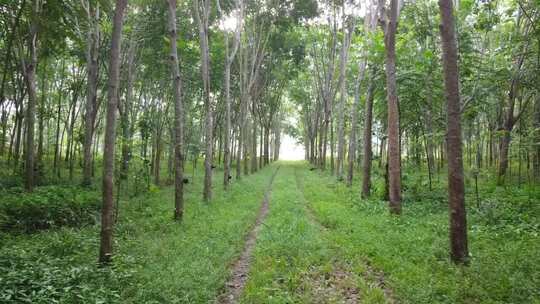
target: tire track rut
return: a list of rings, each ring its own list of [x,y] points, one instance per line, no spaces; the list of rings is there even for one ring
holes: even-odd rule
[[[220,294],[215,302],[221,304],[229,304],[238,303],[247,281],[254,248],[255,248],[257,238],[263,223],[269,212],[270,196],[273,182],[280,168],[279,165],[272,175],[264,195],[263,200],[254,224],[250,231],[247,235],[241,255],[233,264],[231,268],[231,275],[225,285],[223,292]]]
[[[387,302],[392,304],[399,303],[395,297],[393,291],[389,286],[386,281],[385,274],[381,271],[372,266],[370,261],[365,258],[361,258],[362,261],[366,267],[367,271],[364,275],[365,280],[374,282],[378,288],[383,291],[385,298]],[[330,228],[321,223],[316,216],[314,211],[309,203],[305,197],[304,192],[304,185],[300,177],[298,172],[298,168],[295,168],[295,180],[301,196],[301,199],[305,207],[307,216],[311,222],[315,225],[323,232],[329,232]],[[351,296],[348,303],[358,303],[357,299]],[[353,291],[353,295],[358,293],[357,291]]]

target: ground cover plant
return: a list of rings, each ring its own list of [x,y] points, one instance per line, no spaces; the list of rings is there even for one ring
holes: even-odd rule
[[[527,0],[341,0],[89,0],[67,1],[37,0],[0,0],[0,303],[498,303],[540,303],[540,11],[540,2]]]

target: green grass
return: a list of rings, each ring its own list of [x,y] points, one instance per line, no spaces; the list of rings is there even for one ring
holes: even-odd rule
[[[17,300],[35,303],[51,303],[57,301],[64,303],[109,303],[113,302],[132,303],[205,303],[214,299],[222,287],[229,273],[229,265],[241,251],[245,235],[253,223],[262,200],[263,194],[273,169],[269,167],[258,173],[233,184],[230,190],[225,193],[220,185],[221,171],[215,170],[214,200],[210,204],[202,203],[201,186],[202,173],[186,187],[185,217],[181,224],[173,222],[173,189],[154,190],[144,195],[121,202],[119,223],[116,227],[114,268],[110,269],[101,269],[96,266],[99,241],[99,229],[98,225],[79,229],[66,228],[30,235],[0,234],[0,268],[4,273],[0,274],[0,302]]]
[[[297,186],[295,178],[296,169],[305,170],[303,166],[299,168],[297,164],[283,164],[274,182],[270,204],[270,212],[259,235],[250,272],[250,278],[248,282],[241,303],[341,303],[346,300],[344,292],[348,288],[357,288],[364,303],[384,303],[381,290],[376,286],[365,281],[364,276],[366,269],[364,263],[359,259],[343,256],[341,250],[315,222],[309,218],[306,208],[306,202],[303,198],[302,191]],[[337,277],[344,272],[348,273],[343,277]]]
[[[248,281],[241,299],[241,303],[343,303],[348,296],[357,293],[361,303],[386,303],[392,298],[402,303],[540,303],[540,189],[531,185],[498,187],[492,182],[480,183],[480,200],[477,205],[473,188],[467,187],[471,264],[467,267],[454,266],[448,258],[448,215],[444,177],[440,177],[432,192],[427,190],[426,177],[421,173],[404,170],[404,213],[398,217],[389,215],[387,203],[379,200],[383,184],[379,176],[375,176],[373,198],[360,201],[358,177],[351,189],[327,173],[309,171],[306,163],[280,162],[233,183],[230,191],[224,192],[221,185],[222,171],[214,170],[214,199],[210,205],[202,202],[202,173],[198,172],[186,189],[185,218],[181,224],[173,221],[173,188],[151,188],[138,197],[122,196],[119,222],[115,230],[115,256],[112,268],[98,268],[99,224],[74,228],[65,227],[31,234],[0,233],[0,303],[26,302],[41,303],[210,303],[221,292],[230,272],[230,267],[243,249],[245,237],[255,221],[266,187],[277,166],[281,166],[272,188],[269,213],[261,228],[253,255]],[[380,283],[380,272],[384,274],[384,287]]]
[[[335,177],[315,172],[309,172],[306,167],[303,171],[306,188],[306,196],[320,221],[331,229],[333,239],[349,257],[364,256],[377,268],[385,272],[387,279],[401,302],[410,303],[540,303],[540,241],[537,228],[534,224],[539,217],[538,201],[538,189],[493,188],[489,185],[483,187],[484,204],[505,216],[496,217],[488,223],[482,207],[476,209],[469,206],[469,215],[471,263],[469,267],[454,266],[448,259],[448,218],[445,197],[441,200],[440,190],[430,200],[427,195],[423,201],[411,201],[405,192],[404,214],[398,217],[389,215],[386,203],[374,199],[368,201],[359,199],[359,185],[357,180],[351,189],[335,181]],[[496,198],[505,208],[498,208],[489,201]],[[519,222],[519,216],[529,218]],[[522,211],[515,211],[516,207]]]

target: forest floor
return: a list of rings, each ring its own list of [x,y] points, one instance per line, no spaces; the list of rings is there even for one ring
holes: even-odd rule
[[[388,214],[386,203],[378,200],[378,180],[374,184],[374,199],[360,200],[358,179],[350,189],[327,173],[313,170],[304,162],[277,162],[233,184],[226,192],[216,185],[212,204],[203,203],[200,197],[201,173],[186,188],[186,211],[181,225],[173,221],[173,188],[167,187],[121,202],[120,216],[115,234],[115,256],[113,269],[98,268],[96,264],[99,225],[80,228],[64,228],[27,235],[0,234],[0,287],[0,303],[24,302],[43,303],[61,302],[66,303],[281,303],[540,303],[540,238],[538,234],[539,204],[538,188],[481,188],[487,203],[469,207],[471,262],[469,267],[454,266],[448,259],[448,218],[443,187],[420,197],[411,186],[405,192],[404,213],[399,217]],[[495,198],[511,201],[516,208],[494,202]],[[405,175],[406,184],[414,185],[416,181]],[[216,171],[215,180],[217,185],[223,171]]]

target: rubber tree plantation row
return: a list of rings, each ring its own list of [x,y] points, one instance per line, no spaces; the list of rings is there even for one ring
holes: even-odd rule
[[[519,0],[474,1],[470,0],[76,0],[72,1],[14,0],[0,3],[0,257],[0,302],[65,303],[95,302],[276,303],[535,303],[540,301],[539,237],[540,196],[540,2]],[[420,253],[415,250],[429,246],[428,238],[442,247]],[[303,160],[289,161],[295,151],[303,152]]]

